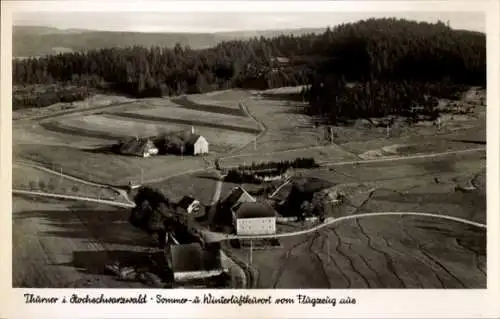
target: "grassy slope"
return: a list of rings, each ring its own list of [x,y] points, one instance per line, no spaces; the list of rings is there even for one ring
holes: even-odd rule
[[[101,205],[94,205],[69,202],[48,201],[39,199],[33,200],[15,195],[13,203],[13,287],[68,288],[87,288],[91,287],[120,288],[144,288],[142,284],[120,281],[116,280],[114,276],[107,276],[104,272],[105,265],[114,262],[140,258],[144,259],[145,252],[154,242],[145,234],[135,229],[127,223],[128,210],[111,208]]]
[[[63,172],[80,178],[105,184],[116,185],[127,185],[130,180],[139,182],[141,177],[141,167],[144,181],[177,174],[186,170],[204,168],[204,162],[202,158],[185,156],[181,162],[179,156],[158,156],[147,159],[130,156],[114,155],[82,150],[62,146],[36,145],[20,145],[15,147],[16,157],[22,159],[34,161],[48,167],[56,166],[56,169],[62,168]]]
[[[371,217],[364,219],[348,221],[310,235],[280,240],[284,248],[253,252],[254,265],[258,270],[258,288],[426,288],[484,288],[486,284],[485,265],[485,231],[472,228],[461,224],[423,218],[405,217]],[[243,260],[248,260],[248,250],[233,250]]]
[[[46,172],[34,168],[19,166],[13,166],[12,179],[13,180],[12,187],[18,189],[33,191],[38,191],[78,196],[85,196],[89,197],[113,200],[120,200],[117,192],[107,188],[98,187],[80,183]]]

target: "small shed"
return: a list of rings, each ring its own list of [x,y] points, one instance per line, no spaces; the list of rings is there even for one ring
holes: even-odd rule
[[[194,198],[190,196],[185,196],[178,202],[177,207],[181,212],[189,214],[196,214],[200,211],[201,205],[199,201]]]
[[[172,245],[169,247],[167,255],[167,262],[172,272],[174,281],[179,282],[187,282],[202,279],[208,279],[217,276],[222,275],[225,271],[222,265],[222,257],[220,245],[216,244],[211,244],[206,247],[202,247],[200,243],[189,243],[191,244]]]
[[[233,206],[231,210],[232,212],[233,222],[237,235],[257,235],[272,234],[276,233],[276,211],[268,204],[261,202],[244,202]]]

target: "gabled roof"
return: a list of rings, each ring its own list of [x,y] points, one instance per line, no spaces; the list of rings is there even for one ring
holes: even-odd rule
[[[231,207],[241,202],[254,202],[257,200],[249,194],[244,188],[240,187],[235,187],[227,197],[223,200],[224,205],[227,205],[227,207]]]
[[[177,272],[206,271],[222,269],[222,266],[220,256],[220,246],[217,245],[204,248],[198,243],[189,243],[191,244],[171,245],[170,250],[172,261],[172,271]]]
[[[186,138],[185,143],[188,145],[194,145],[198,140],[201,136],[202,135],[196,134],[191,134]]]
[[[235,212],[236,218],[254,218],[275,217],[277,212],[269,205],[261,202],[243,202],[245,203],[240,203],[232,209]]]

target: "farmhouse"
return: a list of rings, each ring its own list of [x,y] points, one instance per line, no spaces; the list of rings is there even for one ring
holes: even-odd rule
[[[225,198],[218,203],[217,209],[215,215],[213,219],[213,223],[215,227],[219,227],[221,230],[229,232],[233,231],[234,227],[233,219],[232,214],[232,207],[239,203],[250,202],[254,202],[257,200],[249,194],[246,190],[241,187],[234,187],[231,191]]]
[[[192,155],[207,154],[209,150],[208,142],[205,137],[195,133],[193,128],[189,131],[173,132],[165,135],[163,145],[166,153],[185,155],[186,154]]]
[[[185,283],[191,281],[203,279],[208,279],[217,276],[222,275],[225,271],[222,265],[221,258],[221,252],[220,245],[214,244],[208,246],[204,248],[198,243],[189,243],[191,244],[170,245],[167,254],[167,262],[172,272],[174,281],[181,283]]]
[[[199,201],[194,198],[190,196],[185,196],[178,202],[177,206],[178,212],[186,214],[196,214],[200,211],[201,205]]]
[[[133,155],[143,157],[147,157],[158,154],[158,148],[154,144],[149,138],[141,138],[134,137],[130,138],[127,138],[120,143],[119,148],[119,153],[126,155]]]
[[[205,137],[202,136],[197,134],[191,134],[191,135],[186,141],[186,151],[190,154],[194,155],[203,154],[207,154],[208,152],[208,142]]]
[[[272,234],[276,233],[276,213],[270,205],[259,202],[243,202],[245,203],[240,203],[232,207],[231,211],[232,211],[233,222],[237,235],[257,235]]]

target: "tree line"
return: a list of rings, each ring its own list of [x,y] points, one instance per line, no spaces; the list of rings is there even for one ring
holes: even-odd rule
[[[140,97],[201,93],[218,89],[237,88],[264,89],[285,86],[311,84],[311,90],[307,93],[311,106],[310,113],[325,115],[334,122],[338,117],[352,117],[375,116],[408,110],[410,104],[422,104],[428,112],[435,103],[435,92],[456,91],[463,85],[486,85],[486,63],[485,34],[477,32],[454,30],[442,23],[426,23],[391,18],[381,19],[370,19],[329,28],[323,34],[306,34],[301,36],[283,35],[272,38],[255,38],[248,40],[223,42],[209,49],[195,50],[177,44],[174,48],[154,47],[111,48],[13,61],[13,83],[18,84],[51,83],[56,82],[77,84]],[[277,61],[276,57],[286,57],[288,62],[284,63]],[[345,83],[356,84],[347,91]]]
[[[437,107],[439,98],[457,99],[467,86],[475,85],[484,87],[486,83],[486,43],[484,34],[475,32],[452,30],[443,23],[429,24],[390,19],[363,21],[354,25],[341,26],[336,36],[338,45],[333,47],[334,61],[324,64],[314,75],[309,88],[303,90],[302,95],[310,102],[306,110],[309,114],[322,116],[331,124],[338,124],[347,120],[359,118],[382,117],[389,115],[402,115],[415,122],[422,115],[431,119],[438,116]]]
[[[241,165],[236,169],[230,169],[225,177],[224,181],[241,184],[244,183],[261,183],[267,179],[282,178],[290,168],[315,168],[320,166],[315,162],[314,158],[296,158],[295,160],[289,161],[254,163],[250,165]]]

